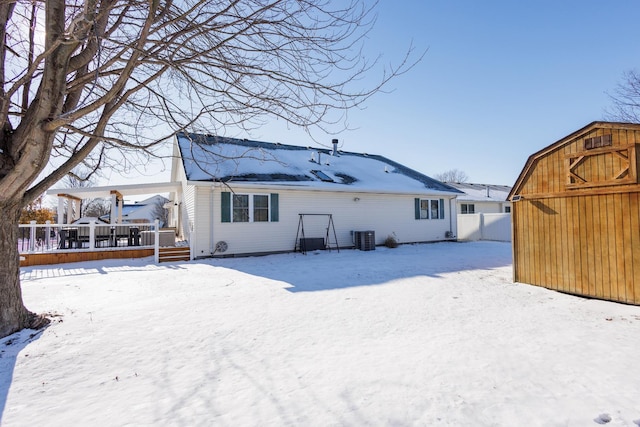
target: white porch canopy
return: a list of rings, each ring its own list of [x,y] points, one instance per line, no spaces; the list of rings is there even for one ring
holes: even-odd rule
[[[70,223],[79,218],[79,209],[73,210],[74,204],[78,202],[78,208],[81,200],[91,198],[111,198],[111,223],[120,223],[122,219],[123,196],[161,193],[178,193],[181,187],[179,182],[166,182],[164,183],[155,183],[109,186],[74,188],[52,188],[45,193],[50,196],[58,196],[58,223],[62,223],[62,219],[64,216],[64,201],[67,200],[67,223]]]

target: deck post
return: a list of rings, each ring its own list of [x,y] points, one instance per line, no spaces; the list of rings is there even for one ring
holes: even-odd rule
[[[96,224],[95,220],[90,220],[89,223],[89,249],[94,251],[95,247],[95,228]]]
[[[30,234],[29,249],[30,253],[35,251],[36,231],[36,221],[31,219],[30,224]]]
[[[45,223],[46,225],[45,230],[45,234],[46,250],[51,249],[51,221],[46,219]]]
[[[155,263],[158,264],[159,262],[159,246],[160,248],[159,242],[160,238],[159,229],[159,220],[155,218],[154,237],[154,253]]]

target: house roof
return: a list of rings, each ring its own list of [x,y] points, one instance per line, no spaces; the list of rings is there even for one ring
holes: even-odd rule
[[[156,210],[170,200],[160,195],[156,195],[141,201],[130,204],[124,204],[122,207],[122,218],[124,222],[139,220],[151,222],[155,220],[157,215]],[[107,214],[102,216],[107,219],[111,214]]]
[[[490,202],[502,202],[506,201],[511,188],[510,186],[502,185],[478,184],[474,183],[449,183],[447,184],[461,191],[466,194],[457,197],[458,200],[463,201]]]
[[[640,129],[640,124],[602,121],[594,121],[582,128],[566,136],[552,144],[530,155],[508,196],[509,201],[514,195],[518,194],[530,174],[539,160],[554,151],[559,149],[572,142],[581,135],[589,132],[596,128],[611,129],[631,129],[636,130]]]
[[[339,151],[334,156],[331,149],[298,146],[198,134],[177,133],[176,139],[181,156],[187,180],[232,183],[256,183],[300,188],[321,189],[329,191],[360,191],[432,193],[437,192],[455,195],[460,193],[457,189],[379,155]]]

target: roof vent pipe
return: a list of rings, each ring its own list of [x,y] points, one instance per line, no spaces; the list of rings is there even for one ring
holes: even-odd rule
[[[332,155],[335,156],[337,155],[338,149],[338,139],[332,139],[333,148],[333,152]]]

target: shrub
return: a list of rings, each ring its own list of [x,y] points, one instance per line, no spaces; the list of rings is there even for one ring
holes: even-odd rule
[[[398,247],[399,244],[395,236],[393,235],[389,235],[384,242],[385,247],[394,248]]]

